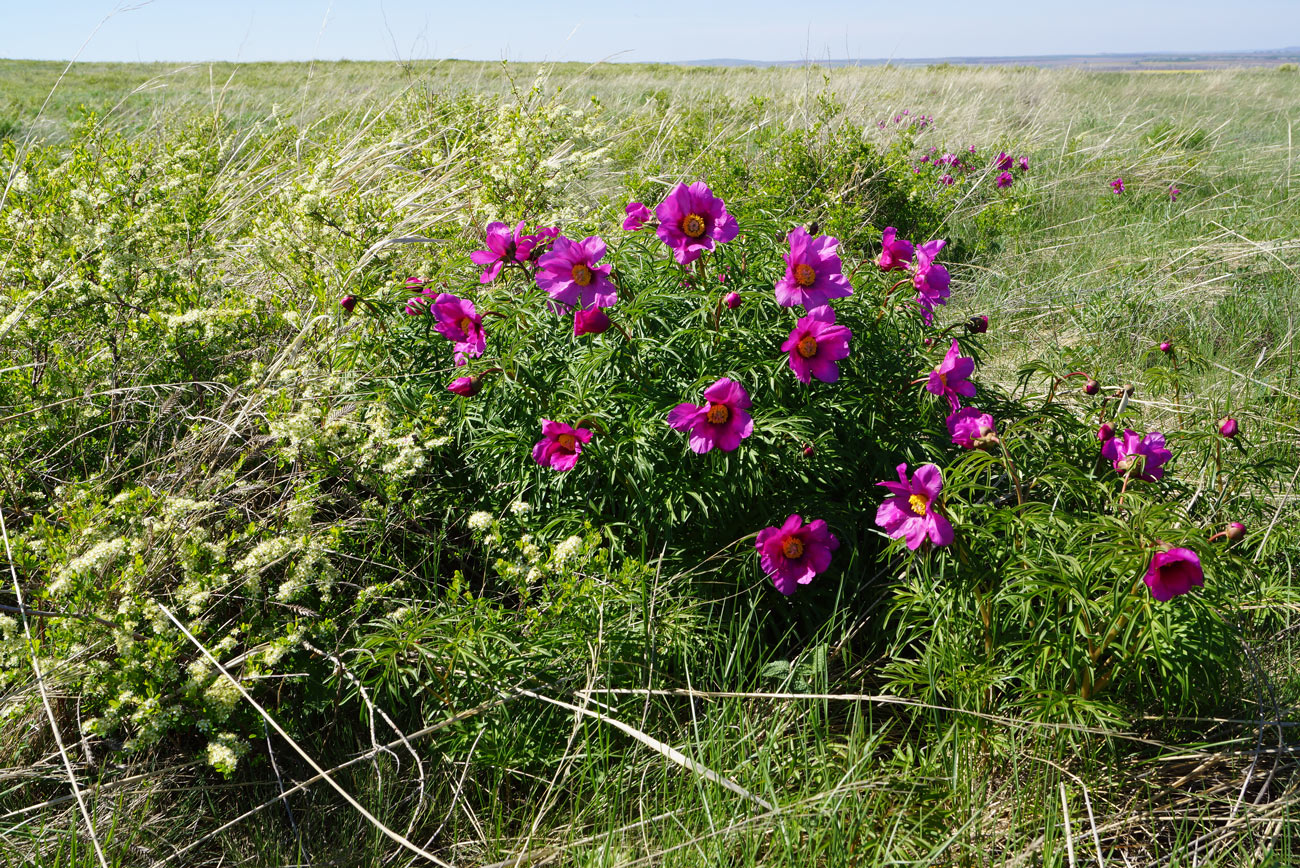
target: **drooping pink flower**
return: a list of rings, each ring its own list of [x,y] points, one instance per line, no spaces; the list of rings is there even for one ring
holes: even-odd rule
[[[1027,156],[1021,156],[1018,160],[1018,166],[1019,170],[1023,172],[1027,172],[1029,168],[1029,162]]]
[[[1236,437],[1239,430],[1239,426],[1237,420],[1232,417],[1225,417],[1219,420],[1219,432],[1224,438],[1232,439]]]
[[[405,282],[405,288],[411,292],[416,292],[420,294],[407,299],[404,310],[405,314],[415,316],[422,315],[428,311],[428,305],[438,294],[437,290],[427,286],[428,281],[412,277]]]
[[[1178,197],[1182,191],[1175,186],[1171,185],[1168,192],[1169,197],[1172,202],[1176,201]]]
[[[1122,194],[1125,190],[1124,182],[1123,182],[1122,176],[1114,179],[1109,185],[1115,194]]]
[[[716,446],[723,451],[732,451],[738,448],[740,441],[751,435],[753,428],[752,417],[745,411],[752,405],[749,395],[741,385],[724,376],[704,391],[705,405],[682,403],[669,412],[667,419],[670,426],[677,430],[690,432],[689,448],[700,455],[706,453]]]
[[[1003,189],[1011,186],[1014,180],[1013,175],[1008,171],[1002,171],[997,177],[995,182],[997,189]]]
[[[536,243],[536,238],[523,234],[525,222],[521,221],[512,229],[507,224],[500,222],[489,223],[486,232],[486,250],[473,251],[470,256],[472,262],[485,267],[479,281],[484,284],[490,283],[496,279],[505,264],[510,261],[521,262],[527,261]]]
[[[945,546],[952,542],[954,535],[950,522],[934,510],[934,502],[941,492],[943,484],[941,470],[934,464],[922,465],[909,479],[906,462],[896,466],[899,482],[883,481],[875,484],[885,487],[892,495],[882,503],[878,509],[875,521],[892,539],[904,538],[909,549],[916,550],[927,537],[935,546]]]
[[[742,304],[742,299],[739,293],[734,291],[727,293],[724,297],[724,304],[730,309],[736,309]]]
[[[916,300],[922,311],[923,318],[928,325],[932,322],[934,308],[945,303],[950,294],[950,275],[946,267],[935,263],[935,259],[947,242],[942,239],[934,239],[917,248],[913,279],[913,284],[918,293]]]
[[[1114,436],[1102,446],[1102,456],[1113,463],[1114,470],[1121,475],[1133,474],[1131,478],[1147,481],[1156,481],[1164,475],[1164,465],[1173,455],[1165,446],[1165,438],[1161,432],[1151,432],[1143,436],[1130,429],[1125,429],[1122,436]]]
[[[343,296],[339,300],[339,306],[343,308],[347,313],[352,313],[356,305],[358,300],[356,296],[348,294]]]
[[[836,382],[839,377],[838,361],[849,355],[849,341],[852,333],[847,327],[834,325],[834,312],[827,306],[814,315],[801,317],[780,349],[789,354],[789,366],[801,383],[810,384],[812,376],[826,383]]]
[[[551,251],[539,258],[536,276],[537,285],[559,303],[582,310],[592,307],[608,307],[617,303],[617,289],[608,278],[611,268],[611,264],[597,265],[607,250],[605,242],[597,236],[588,236],[579,243],[560,235],[555,240]]]
[[[739,228],[733,216],[726,211],[723,200],[714,196],[708,186],[701,182],[696,182],[688,186],[680,182],[657,207],[655,213],[659,221],[656,233],[661,240],[672,249],[676,261],[683,265],[693,262],[704,252],[714,250],[717,244],[729,242],[737,236]]]
[[[995,421],[991,415],[972,407],[964,407],[947,416],[946,424],[953,443],[969,450],[992,445],[998,442]]]
[[[1202,567],[1198,557],[1192,550],[1185,548],[1171,548],[1166,551],[1158,551],[1153,555],[1144,579],[1155,600],[1163,602],[1188,592],[1194,586],[1203,586],[1204,576]]]
[[[543,439],[536,443],[532,452],[533,458],[540,466],[549,467],[558,471],[569,471],[575,466],[584,444],[589,443],[593,436],[591,430],[584,428],[575,428],[564,423],[543,419],[542,424]]]
[[[1014,162],[1014,158],[1010,155],[1003,151],[998,154],[996,161],[996,167],[1004,172],[1013,168]]]
[[[575,312],[573,333],[575,337],[587,334],[600,334],[608,330],[611,324],[610,318],[599,308],[582,309]]]
[[[462,356],[475,357],[481,356],[485,349],[485,334],[482,322],[482,316],[477,314],[474,303],[451,294],[441,293],[434,298],[429,309],[435,320],[434,330],[453,342],[458,358],[457,364],[463,364]]]
[[[982,334],[987,333],[989,325],[989,317],[986,315],[979,315],[971,318],[966,324],[966,328],[969,333],[976,334]]]
[[[827,305],[830,300],[851,295],[852,289],[847,278],[843,275],[841,259],[837,254],[839,240],[830,236],[811,237],[805,229],[797,227],[788,234],[789,252],[784,255],[787,266],[785,274],[775,285],[776,300],[783,306],[801,305],[809,310]]]
[[[789,597],[801,584],[809,584],[816,575],[829,568],[833,551],[838,548],[839,542],[829,531],[824,521],[819,519],[804,525],[799,514],[791,514],[780,527],[767,527],[758,532],[755,546],[759,553],[761,565],[780,593]]]
[[[641,229],[653,216],[648,207],[639,202],[629,202],[625,207],[626,216],[622,224],[623,229],[629,231],[636,231]]]
[[[472,397],[480,391],[481,387],[481,375],[476,375],[472,376],[463,376],[455,379],[447,386],[447,390],[463,397]]]
[[[882,251],[876,262],[879,268],[885,271],[905,269],[909,266],[914,255],[914,247],[911,242],[897,236],[897,230],[893,227],[887,227],[882,233]]]
[[[940,366],[930,373],[925,388],[933,394],[946,397],[953,412],[962,407],[958,396],[973,397],[976,391],[975,385],[968,379],[974,369],[974,359],[961,356],[958,342],[954,339]]]

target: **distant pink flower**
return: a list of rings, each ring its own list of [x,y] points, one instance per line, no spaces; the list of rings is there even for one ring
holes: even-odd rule
[[[935,512],[933,505],[941,492],[943,484],[941,471],[935,464],[927,464],[919,467],[909,480],[906,462],[897,466],[898,482],[883,481],[875,484],[885,487],[893,496],[885,500],[878,509],[875,523],[885,529],[888,535],[895,539],[904,538],[909,549],[916,550],[927,537],[936,546],[947,546],[954,538],[953,528],[947,519]]]
[[[584,444],[589,443],[593,435],[589,429],[572,427],[563,423],[543,419],[542,425],[543,439],[536,443],[532,452],[533,458],[539,465],[559,471],[568,471],[574,467]]]
[[[430,312],[435,318],[434,330],[453,342],[458,358],[457,364],[463,364],[463,356],[478,357],[482,355],[485,349],[485,334],[482,322],[482,316],[477,314],[474,303],[451,294],[442,293],[437,295],[430,306]]]
[[[684,265],[694,261],[704,252],[714,250],[716,244],[729,242],[737,236],[739,228],[733,216],[726,211],[723,200],[715,196],[703,182],[695,182],[689,186],[680,182],[657,207],[655,213],[659,221],[657,236],[672,249],[677,263]]]
[[[809,315],[800,318],[786,340],[781,346],[781,350],[789,354],[789,366],[801,383],[810,384],[812,376],[826,383],[836,382],[840,376],[837,362],[849,354],[849,341],[852,333],[847,327],[835,325],[833,311],[827,306],[829,321],[818,316]]]
[[[1028,156],[1021,156],[1018,160],[1018,167],[1020,171],[1024,172],[1028,171],[1029,165]]]
[[[1102,456],[1113,463],[1114,470],[1121,475],[1133,474],[1132,478],[1147,481],[1156,481],[1164,475],[1164,464],[1172,457],[1172,453],[1166,448],[1163,433],[1151,432],[1142,437],[1130,429],[1125,429],[1122,436],[1114,436],[1102,446]]]
[[[507,224],[500,222],[489,223],[486,232],[486,250],[473,251],[470,255],[471,261],[486,268],[480,276],[480,283],[487,284],[495,280],[504,265],[509,261],[522,262],[527,261],[537,240],[534,236],[523,235],[524,222],[520,221],[512,230]]]
[[[575,337],[587,334],[600,334],[608,330],[611,324],[610,318],[599,308],[582,309],[575,312],[573,333]]]
[[[940,366],[930,373],[925,388],[933,394],[946,397],[953,412],[961,407],[959,397],[973,397],[976,392],[975,385],[967,378],[974,372],[974,359],[961,356],[958,342],[954,339]]]
[[[946,424],[953,443],[969,450],[997,443],[996,424],[992,416],[973,407],[964,407],[947,416]]]
[[[1176,201],[1178,197],[1182,191],[1175,186],[1171,185],[1168,192],[1171,202]]]
[[[852,289],[847,278],[843,275],[841,258],[837,255],[838,239],[828,236],[810,237],[805,229],[797,227],[788,234],[789,252],[784,255],[787,266],[785,274],[775,285],[776,300],[783,306],[803,305],[808,310],[826,305],[830,300],[851,295]]]
[[[621,227],[625,230],[632,231],[640,230],[653,216],[648,207],[639,202],[630,202],[625,207],[626,216]]]
[[[1014,164],[1014,158],[1005,152],[1000,152],[995,160],[997,169],[1005,171],[1012,169]]]
[[[1203,586],[1204,576],[1202,567],[1198,557],[1192,550],[1184,548],[1171,548],[1166,551],[1158,551],[1153,555],[1144,580],[1156,600],[1163,602],[1190,591],[1193,586]]]
[[[1124,183],[1122,177],[1118,177],[1110,182],[1110,186],[1115,194],[1120,194],[1124,193],[1125,189]]]
[[[481,375],[463,376],[455,379],[452,383],[447,386],[447,390],[463,397],[471,397],[475,395],[480,391],[481,385]]]
[[[941,183],[947,186],[954,184],[955,180],[951,174],[944,174],[939,179]]]
[[[950,274],[944,266],[936,264],[934,260],[946,244],[944,239],[934,239],[916,248],[916,258],[913,276],[913,284],[918,293],[916,300],[922,311],[923,318],[928,325],[932,322],[934,308],[945,303],[950,294]]]
[[[819,519],[804,525],[799,514],[791,514],[780,527],[768,527],[758,532],[755,546],[760,555],[760,563],[780,593],[789,596],[802,584],[809,584],[815,576],[829,568],[833,551],[838,548],[839,542],[829,531],[824,521]]]
[[[1013,184],[1014,178],[1012,174],[1008,171],[1002,171],[997,177],[995,182],[997,189],[1003,189],[1009,187]]]
[[[1170,353],[1173,348],[1172,341],[1165,340],[1159,344],[1159,348],[1162,353]]]
[[[921,164],[922,163],[928,163],[930,159],[928,153],[927,155],[923,155],[920,159]]]
[[[690,432],[689,449],[701,455],[716,447],[724,451],[732,451],[738,448],[740,441],[751,435],[753,428],[752,417],[745,411],[752,405],[748,393],[741,385],[727,378],[721,378],[703,392],[706,402],[702,405],[682,403],[669,412],[667,419],[670,426],[677,430]]]
[[[549,294],[554,301],[583,310],[593,307],[608,307],[617,303],[617,290],[608,278],[611,268],[610,264],[596,265],[606,252],[606,243],[597,236],[590,236],[579,242],[560,236],[555,239],[552,250],[539,259],[536,277],[537,285]]]
[[[730,309],[736,309],[742,304],[742,299],[739,293],[733,291],[728,293],[724,298],[725,305]]]
[[[893,227],[887,227],[884,231],[882,237],[882,251],[875,263],[884,271],[906,269],[911,262],[914,255],[914,247],[911,242],[897,236],[897,230]]]

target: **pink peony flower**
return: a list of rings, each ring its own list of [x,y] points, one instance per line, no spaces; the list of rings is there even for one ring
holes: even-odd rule
[[[597,236],[589,236],[579,243],[560,235],[555,240],[552,250],[540,258],[536,278],[537,285],[551,296],[554,301],[583,310],[593,307],[608,307],[617,303],[617,290],[608,278],[611,268],[610,264],[596,265],[606,252],[606,243]]]
[[[680,182],[657,207],[655,213],[660,223],[656,231],[659,238],[672,249],[677,263],[684,265],[694,261],[705,251],[713,251],[715,245],[733,240],[739,232],[737,221],[726,210],[723,200],[714,196],[709,188],[702,182],[696,182],[688,186]]]
[[[973,397],[976,391],[975,385],[967,379],[974,370],[974,359],[960,356],[959,343],[954,339],[940,366],[931,372],[925,387],[930,392],[947,398],[953,411],[961,407],[959,396]]]
[[[949,415],[945,421],[953,443],[969,450],[992,445],[998,442],[995,421],[992,416],[973,407],[965,407]]]
[[[689,448],[698,454],[706,453],[716,446],[723,451],[732,451],[738,448],[740,441],[752,434],[753,422],[746,409],[752,406],[748,392],[739,384],[724,376],[704,391],[706,403],[702,405],[682,403],[669,412],[667,419],[670,426],[679,431],[690,431]]]
[[[1223,417],[1219,422],[1219,432],[1224,438],[1232,439],[1236,437],[1239,430],[1239,426],[1237,420],[1231,417]]]
[[[1013,175],[1008,171],[1002,171],[997,177],[995,183],[997,188],[1000,189],[1006,188],[1011,186],[1014,180]]]
[[[906,462],[897,466],[898,482],[883,481],[876,484],[887,488],[893,496],[885,500],[878,509],[875,521],[894,539],[904,538],[909,549],[916,550],[927,537],[934,545],[944,546],[952,542],[954,536],[953,529],[948,520],[934,511],[933,504],[941,492],[943,483],[940,469],[936,465],[928,464],[919,467],[909,480]]]
[[[730,309],[736,309],[742,304],[742,299],[739,293],[734,291],[728,293],[724,298],[724,304]]]
[[[933,262],[946,243],[943,239],[934,239],[917,248],[913,279],[913,284],[918,292],[916,300],[922,311],[923,318],[928,325],[932,322],[934,308],[945,303],[949,295],[950,274],[945,267]]]
[[[951,174],[944,174],[939,179],[941,183],[947,186],[950,186],[955,183],[955,180]]]
[[[784,257],[787,263],[786,273],[775,285],[776,300],[783,306],[803,305],[808,310],[826,305],[830,300],[851,295],[852,289],[847,278],[843,275],[841,259],[837,254],[838,239],[828,236],[812,237],[800,226],[788,234],[790,249]]]
[[[648,207],[639,202],[630,202],[625,207],[626,216],[621,228],[630,232],[640,230],[653,216]]]
[[[1004,172],[1013,168],[1014,162],[1014,158],[1010,155],[1003,151],[999,153],[996,159],[996,167]]]
[[[1024,172],[1028,171],[1029,167],[1029,162],[1027,156],[1021,156],[1018,160],[1018,167],[1020,171]]]
[[[1156,600],[1163,602],[1188,592],[1194,586],[1202,586],[1204,578],[1202,566],[1196,553],[1187,548],[1172,548],[1165,551],[1158,551],[1153,555],[1144,579]]]
[[[543,419],[542,424],[543,439],[536,443],[532,452],[533,458],[540,466],[549,467],[558,471],[569,471],[575,466],[584,444],[589,443],[593,435],[589,429],[572,427],[563,423]]]
[[[478,357],[482,355],[485,349],[485,334],[482,323],[482,317],[477,312],[473,303],[451,294],[441,293],[434,298],[428,309],[435,319],[434,329],[453,343],[458,365],[463,364],[465,356]]]
[[[882,237],[882,251],[876,263],[883,271],[906,269],[910,264],[914,254],[914,246],[910,241],[897,237],[897,230],[893,227],[887,227],[884,231]]]
[[[1159,348],[1162,353],[1168,353],[1172,351],[1173,347],[1172,343],[1167,340],[1160,343]]]
[[[463,397],[472,397],[480,391],[481,387],[481,375],[476,375],[472,376],[463,376],[455,379],[447,386],[447,390]]]
[[[1120,194],[1124,193],[1125,189],[1124,183],[1122,177],[1118,177],[1110,182],[1110,186],[1115,194]]]
[[[527,261],[537,241],[535,237],[523,234],[524,222],[520,221],[512,230],[507,224],[500,222],[489,223],[486,232],[486,250],[475,251],[470,254],[471,262],[486,267],[480,277],[480,282],[484,284],[493,282],[508,261],[522,262]]]
[[[408,278],[405,284],[405,288],[412,292],[419,292],[420,295],[409,298],[404,309],[405,314],[415,316],[427,313],[429,304],[438,294],[437,290],[429,288],[420,289],[428,282],[418,278]]]
[[[800,584],[809,584],[816,575],[829,568],[833,551],[838,548],[839,542],[828,530],[824,521],[819,519],[804,525],[799,515],[791,514],[781,527],[768,527],[758,532],[755,546],[760,555],[760,563],[780,593],[790,596]]]
[[[608,330],[611,324],[610,318],[599,308],[584,309],[575,312],[573,333],[575,337],[587,334],[600,334]]]
[[[357,297],[349,294],[341,297],[338,303],[347,313],[352,313],[358,301]]]
[[[1098,439],[1104,444],[1113,438],[1115,433],[1115,427],[1110,423],[1103,423],[1099,428],[1097,434]]]
[[[839,379],[838,361],[848,356],[851,332],[847,327],[835,325],[833,311],[827,306],[824,314],[810,315],[800,318],[786,340],[781,346],[781,351],[789,353],[789,366],[801,383],[810,384],[813,375],[823,382],[832,383]],[[828,315],[829,319],[821,318]]]
[[[555,227],[538,227],[530,238],[534,241],[534,245],[528,258],[535,261],[550,250],[551,245],[559,235],[559,229]]]
[[[1164,475],[1164,465],[1173,455],[1165,446],[1165,438],[1161,432],[1151,432],[1142,437],[1130,429],[1125,429],[1122,436],[1114,436],[1103,444],[1102,456],[1111,461],[1116,472],[1122,475],[1133,473],[1132,478],[1148,481],[1156,481]]]

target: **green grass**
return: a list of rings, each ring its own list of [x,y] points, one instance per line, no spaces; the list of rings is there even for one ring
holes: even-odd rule
[[[158,289],[158,305],[241,308],[210,335],[176,331],[168,344],[125,308],[65,338],[59,363],[7,386],[0,418],[31,411],[0,443],[7,532],[28,534],[45,511],[54,529],[113,534],[92,498],[66,503],[55,487],[87,479],[109,496],[135,483],[220,502],[230,534],[252,523],[288,533],[295,509],[320,504],[311,527],[340,526],[331,543],[347,594],[400,576],[381,596],[418,614],[369,621],[364,645],[322,649],[345,661],[366,691],[317,654],[301,654],[319,680],[292,674],[259,694],[296,741],[387,827],[454,866],[811,865],[1294,865],[1297,856],[1295,578],[1299,539],[1294,470],[1300,422],[1295,313],[1300,307],[1300,186],[1290,138],[1300,78],[1266,69],[1161,76],[1020,69],[683,69],[661,65],[337,64],[74,65],[41,112],[63,65],[0,60],[0,138],[61,153],[87,108],[139,150],[104,150],[138,166],[166,143],[211,141],[218,155],[210,185],[173,225],[229,240],[202,263],[151,262],[182,276]],[[491,554],[446,516],[462,504],[384,500],[384,472],[357,475],[375,490],[323,491],[346,473],[311,475],[312,455],[277,464],[267,440],[313,402],[346,419],[389,371],[353,371],[366,354],[347,325],[302,329],[355,283],[362,235],[378,226],[458,241],[501,214],[478,178],[457,137],[484,117],[424,114],[423,97],[463,94],[533,107],[554,101],[603,120],[592,144],[608,149],[565,182],[559,213],[616,212],[627,184],[753,168],[781,130],[802,129],[825,143],[842,124],[861,124],[885,154],[894,134],[875,125],[905,108],[936,117],[917,145],[1028,153],[1032,167],[1005,198],[954,200],[934,232],[970,253],[955,267],[951,317],[991,316],[981,374],[1012,391],[1026,362],[1095,373],[1108,389],[1128,382],[1155,423],[1234,414],[1254,455],[1277,459],[1251,491],[1259,602],[1225,614],[1242,640],[1242,675],[1190,714],[1138,710],[1105,726],[1082,725],[1073,709],[997,696],[997,661],[952,677],[967,657],[929,657],[916,691],[898,696],[885,688],[890,650],[874,641],[897,599],[888,567],[857,563],[840,578],[849,602],[822,623],[770,608],[742,551],[685,570],[626,536],[620,544],[647,563],[634,594],[615,593],[612,575],[591,575],[590,613],[555,607],[526,628],[445,588],[453,569],[463,593],[487,584]],[[86,648],[55,647],[41,663],[77,783],[109,865],[423,865],[319,781],[282,799],[277,796],[315,773],[280,737],[256,738],[229,779],[196,760],[208,737],[181,728],[146,751],[78,734]],[[0,865],[99,865],[24,655],[0,656]],[[100,417],[60,416],[62,404],[117,387],[119,378],[144,392],[98,408],[107,422],[135,419],[139,446],[95,445]],[[818,185],[841,168],[831,159],[808,168],[812,194],[786,207],[835,216],[836,191]],[[385,269],[438,272],[451,258],[435,247],[375,261]],[[1184,369],[1177,389],[1158,369],[1158,341],[1172,338]],[[438,433],[417,387],[400,394],[423,437]],[[15,364],[43,362],[35,326],[10,344]],[[3,289],[0,324],[28,294],[27,276]],[[710,163],[719,143],[735,143],[747,166]],[[22,583],[37,588],[36,555],[22,548]],[[709,604],[687,589],[692,582],[725,589]],[[539,137],[539,164],[566,144]],[[1195,495],[1212,498],[1216,482],[1205,468]],[[299,207],[303,190],[339,209]],[[168,575],[171,564],[147,562],[136,575]],[[233,459],[226,431],[252,445]],[[1023,391],[1040,402],[1048,386],[1035,379]],[[1122,174],[1129,192],[1115,197],[1107,182]],[[101,352],[102,329],[123,339]]]

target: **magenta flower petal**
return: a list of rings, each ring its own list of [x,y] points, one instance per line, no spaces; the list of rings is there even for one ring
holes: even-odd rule
[[[559,471],[570,471],[576,464],[584,444],[589,443],[593,435],[589,429],[572,427],[564,423],[544,419],[542,426],[543,439],[537,442],[533,448],[532,454],[534,459],[539,465]]]
[[[555,240],[550,251],[538,259],[536,284],[556,302],[583,310],[593,307],[608,307],[617,303],[617,289],[608,278],[612,265],[598,263],[606,251],[606,243],[597,236],[589,236],[579,243],[560,235]]]
[[[688,448],[699,454],[706,453],[716,447],[724,451],[732,451],[738,448],[740,441],[751,435],[753,430],[752,417],[746,411],[751,405],[749,395],[741,385],[727,378],[721,378],[703,392],[707,403],[702,405],[680,404],[669,412],[667,419],[670,426],[678,430],[689,432]]]
[[[801,305],[808,309],[824,306],[832,299],[846,297],[852,294],[852,288],[842,272],[842,262],[837,253],[839,240],[829,236],[810,237],[806,230],[799,226],[788,234],[789,252],[784,256],[787,266],[785,274],[775,285],[776,300],[783,306]]]
[[[760,563],[780,593],[788,596],[794,592],[799,584],[809,584],[816,575],[829,568],[833,552],[839,545],[837,538],[830,533],[824,521],[819,519],[804,526],[800,516],[794,513],[779,527],[769,527],[759,531],[755,544],[760,556]]]
[[[694,261],[705,251],[712,251],[717,244],[729,242],[740,232],[737,222],[726,210],[722,199],[715,197],[703,182],[696,182],[688,186],[680,182],[656,208],[655,215],[660,222],[655,232],[665,244],[670,247],[677,262],[684,265]]]
[[[946,518],[936,512],[932,506],[941,492],[943,483],[940,469],[932,464],[922,465],[909,480],[906,464],[900,464],[897,469],[900,483],[880,482],[893,495],[878,507],[876,521],[893,539],[902,538],[910,550],[915,550],[928,538],[933,545],[942,546],[950,544],[954,537],[953,528]]]
[[[1132,473],[1132,478],[1147,481],[1158,481],[1164,474],[1164,465],[1173,455],[1166,447],[1163,433],[1151,432],[1143,436],[1130,429],[1126,429],[1122,436],[1117,435],[1107,439],[1102,448],[1102,456],[1111,461],[1115,472],[1121,475]]]
[[[979,448],[985,445],[997,442],[995,421],[992,416],[973,407],[965,407],[949,415],[945,421],[953,443],[967,450]]]
[[[820,308],[819,313],[815,316],[811,314],[800,319],[781,347],[782,351],[789,354],[788,365],[801,383],[809,384],[813,376],[824,382],[836,382],[839,377],[838,361],[849,356],[849,340],[853,334],[848,328],[834,324],[833,311],[828,320],[821,319]]]
[[[893,227],[887,227],[882,234],[882,251],[876,262],[879,268],[885,271],[903,269],[909,266],[914,254],[914,245],[909,241],[897,237],[897,230]]]
[[[1153,555],[1144,579],[1156,600],[1163,602],[1188,592],[1194,586],[1203,586],[1204,575],[1200,561],[1195,552],[1185,548],[1172,548],[1167,551],[1158,551]]]

